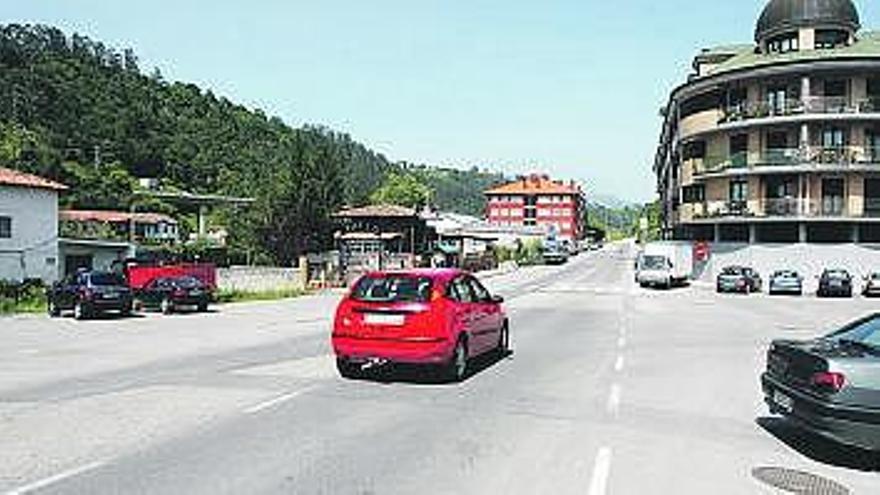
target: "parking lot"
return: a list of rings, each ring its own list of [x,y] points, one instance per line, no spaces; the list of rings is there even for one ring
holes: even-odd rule
[[[783,469],[797,470],[840,485],[853,493],[877,493],[880,481],[867,456],[803,434],[766,413],[758,379],[771,338],[808,338],[877,309],[879,302],[858,297],[850,300],[722,294],[703,284],[667,291],[640,289],[632,282],[633,247],[620,243],[579,257],[561,267],[536,267],[487,278],[486,284],[506,297],[512,324],[513,354],[503,359],[478,362],[473,375],[459,385],[428,384],[405,374],[383,374],[374,380],[344,381],[336,376],[328,341],[330,320],[338,292],[281,302],[222,306],[212,313],[78,321],[32,317],[4,319],[0,369],[0,493],[402,493],[476,493],[700,494],[785,493],[758,479],[783,478]]]

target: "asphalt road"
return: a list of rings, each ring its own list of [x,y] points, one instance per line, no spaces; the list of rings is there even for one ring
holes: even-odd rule
[[[0,370],[0,493],[345,494],[700,494],[782,493],[752,475],[759,468],[794,469],[836,482],[854,493],[880,493],[880,474],[870,471],[866,456],[805,435],[767,415],[757,384],[766,345],[773,337],[808,337],[878,308],[873,301],[721,296],[699,286],[659,293],[634,287],[631,274],[632,248],[619,244],[559,267],[537,267],[491,277],[486,283],[505,296],[512,323],[513,354],[503,359],[476,362],[473,375],[461,384],[438,384],[413,372],[380,373],[372,380],[346,381],[336,377],[328,341],[329,317],[339,295],[329,294],[291,301],[223,307],[213,314],[83,322],[33,318],[1,319]]]

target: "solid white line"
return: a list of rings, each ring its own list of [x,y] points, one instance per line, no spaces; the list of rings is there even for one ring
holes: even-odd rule
[[[607,410],[609,414],[616,416],[618,412],[620,407],[622,390],[619,384],[613,384],[611,389],[607,404]]]
[[[247,414],[253,414],[275,406],[293,399],[306,392],[307,392],[316,387],[314,384],[313,386],[309,386],[299,390],[276,397],[257,404],[248,408],[243,411]]]
[[[624,357],[623,355],[619,355],[616,360],[614,368],[616,372],[620,372],[623,370],[625,362],[624,361]]]
[[[612,458],[612,452],[610,448],[606,447],[602,447],[599,451],[596,458],[593,470],[592,478],[590,484],[588,495],[606,495],[609,476]]]
[[[20,487],[6,493],[5,495],[23,495],[49,486],[63,480],[80,475],[103,466],[105,462],[94,462],[79,467],[70,469],[46,478],[34,482]]]

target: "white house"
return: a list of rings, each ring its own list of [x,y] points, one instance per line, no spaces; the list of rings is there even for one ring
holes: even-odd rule
[[[13,281],[21,281],[27,279],[41,279],[47,283],[57,279],[59,271],[58,236],[58,193],[67,189],[64,185],[33,175],[5,168],[0,168],[0,280]]]

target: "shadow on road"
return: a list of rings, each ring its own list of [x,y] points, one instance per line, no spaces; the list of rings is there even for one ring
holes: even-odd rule
[[[396,364],[384,366],[373,370],[365,371],[358,379],[374,381],[385,384],[401,383],[417,385],[454,385],[455,383],[449,381],[437,367],[431,366],[420,366]],[[472,359],[469,363],[467,374],[463,381],[465,382],[484,371],[505,360],[512,358],[514,352],[510,350],[503,354],[491,352]]]
[[[880,471],[880,454],[842,445],[833,441],[799,427],[791,421],[783,418],[773,417],[761,417],[755,420],[759,426],[792,449],[814,461],[837,467],[869,472]]]

